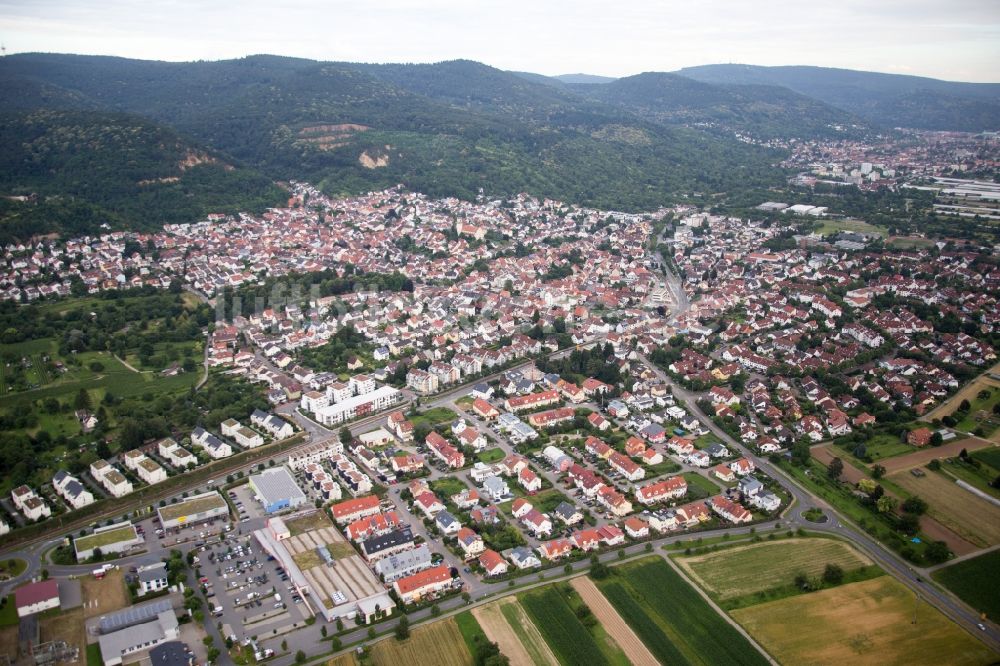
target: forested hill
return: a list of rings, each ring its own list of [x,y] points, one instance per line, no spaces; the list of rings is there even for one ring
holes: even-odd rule
[[[1000,84],[968,83],[945,81],[923,77],[805,66],[768,67],[745,65],[721,64],[686,68],[678,71],[679,75],[713,85],[724,84],[780,86],[854,114],[880,127],[904,127],[934,130],[969,131],[1000,130]]]
[[[0,84],[5,92],[0,143],[0,195],[36,194],[35,203],[0,203],[0,234],[6,237],[51,231],[93,231],[102,224],[143,228],[202,218],[207,211],[259,210],[284,198],[274,182],[292,179],[312,181],[334,196],[401,184],[434,196],[475,197],[481,189],[493,197],[523,192],[611,209],[643,210],[682,200],[781,184],[785,174],[775,167],[784,153],[754,145],[758,141],[856,136],[893,125],[971,127],[995,121],[996,87],[897,78],[873,79],[864,73],[812,68],[697,68],[678,74],[650,73],[618,79],[574,75],[557,78],[503,71],[465,59],[428,65],[369,65],[262,56],[215,62],[168,63],[93,56],[23,54],[0,58]],[[893,123],[885,119],[893,108],[900,113]]]
[[[0,114],[0,190],[5,196],[29,196],[28,202],[4,201],[0,208],[0,242],[52,232],[93,233],[106,224],[112,228],[155,229],[165,224],[198,220],[213,212],[259,211],[282,202],[286,196],[271,180],[250,169],[234,167],[212,152],[182,138],[172,129],[134,115],[104,112],[38,109]]]
[[[861,136],[869,129],[867,121],[817,100],[775,85],[712,85],[674,74],[650,72],[599,84],[587,83],[572,84],[572,89],[589,98],[631,110],[647,119],[664,124],[689,124],[713,127],[727,133],[738,132],[759,140],[799,138],[840,138]]]
[[[751,183],[763,186],[780,182],[784,174],[773,168],[780,154],[688,128],[651,122],[622,109],[472,62],[460,61],[429,66],[368,66],[263,56],[221,62],[165,63],[102,57],[25,54],[0,59],[0,83],[46,91],[24,96],[22,107],[98,109],[139,115],[171,127],[233,163],[251,167],[273,179],[304,179],[318,183],[330,194],[357,192],[401,183],[432,195],[475,196],[481,187],[492,196],[525,192],[608,208],[636,210],[654,208],[683,196],[718,192]]]

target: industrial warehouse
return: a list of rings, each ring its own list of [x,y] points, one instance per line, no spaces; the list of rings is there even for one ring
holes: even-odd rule
[[[389,593],[352,546],[321,511],[310,511],[290,517],[270,519],[266,528],[254,532],[254,537],[268,553],[277,559],[288,573],[291,581],[314,613],[321,614],[329,622],[342,618],[352,618],[359,614],[370,623],[379,613],[391,613],[395,605]]]
[[[307,497],[296,483],[290,471],[284,465],[265,470],[249,477],[249,485],[263,507],[266,513],[275,513],[287,508],[296,508],[307,501]]]

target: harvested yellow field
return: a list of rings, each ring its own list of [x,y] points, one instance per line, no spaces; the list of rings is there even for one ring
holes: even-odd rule
[[[755,593],[791,583],[799,572],[813,577],[820,575],[827,564],[838,564],[845,572],[873,564],[871,560],[846,543],[835,539],[817,538],[797,538],[772,542],[766,541],[690,557],[680,557],[675,560],[702,588],[722,600]]]
[[[453,618],[418,627],[412,630],[410,638],[401,642],[393,638],[384,639],[375,644],[371,650],[371,663],[375,666],[398,666],[402,664],[421,666],[471,666],[474,661]]]
[[[633,666],[657,666],[658,662],[642,641],[622,618],[589,577],[585,576],[578,576],[570,582],[583,601],[590,609],[608,634],[617,644],[628,658]]]
[[[942,664],[978,666],[996,662],[997,655],[925,602],[917,602],[913,593],[888,575],[874,579],[787,598],[732,611],[731,615],[781,664],[897,664],[938,666]],[[913,623],[915,608],[917,622]]]
[[[358,666],[358,662],[353,652],[349,652],[327,660],[325,666]]]
[[[475,608],[472,613],[491,642],[496,642],[502,654],[508,657],[512,666],[558,666],[559,662],[535,626],[513,596]]]
[[[935,519],[964,539],[980,547],[985,547],[1000,544],[1000,507],[979,497],[964,489],[943,475],[928,471],[923,477],[916,477],[908,471],[895,473],[889,476],[892,481],[909,492],[919,496],[928,503],[928,515]]]

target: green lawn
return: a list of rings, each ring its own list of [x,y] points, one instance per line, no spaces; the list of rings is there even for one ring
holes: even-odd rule
[[[1,571],[11,577],[17,577],[27,569],[27,562],[20,558],[11,558],[0,561],[0,571]]]
[[[817,227],[816,231],[822,235],[826,235],[835,234],[842,231],[846,231],[876,235],[880,237],[886,237],[887,231],[882,227],[872,225],[862,220],[850,219],[843,219],[837,220],[827,219]]]
[[[877,434],[864,442],[866,453],[869,456],[876,462],[880,460],[914,452],[915,448],[905,442],[899,436],[888,434]],[[856,445],[852,444],[847,447],[839,447],[850,453]]]
[[[939,583],[951,591],[977,611],[986,613],[989,618],[995,622],[1000,618],[1000,551],[994,551],[948,566],[933,573],[932,577]]]
[[[424,424],[433,429],[437,426],[444,424],[449,424],[458,416],[453,410],[443,407],[437,407],[429,409],[409,418],[415,427]]]
[[[920,248],[927,248],[933,246],[935,241],[931,239],[915,237],[903,237],[901,238],[894,238],[888,243],[887,247],[894,249],[901,249],[906,250]]]
[[[94,534],[79,538],[75,541],[76,551],[84,551],[96,548],[102,548],[110,544],[130,540],[135,537],[135,530],[129,523],[129,525],[116,529]]]
[[[565,495],[554,488],[543,490],[532,496],[527,495],[519,485],[515,485],[512,490],[517,497],[522,497],[532,504],[533,507],[544,513],[552,511],[561,501],[568,501]],[[511,515],[511,508],[513,500],[501,503],[497,505],[506,514]]]
[[[720,486],[714,481],[696,472],[686,472],[681,475],[688,484],[689,488],[697,488],[702,490],[710,496],[716,494],[720,491]]]
[[[984,437],[988,437],[995,431],[1000,422],[1000,418],[992,413],[993,408],[1000,400],[1000,389],[981,383],[981,387],[976,396],[971,401],[971,408],[958,422],[955,429],[971,433],[980,428]],[[988,394],[988,397],[980,398],[979,393]]]
[[[87,666],[103,666],[104,662],[101,653],[99,643],[92,643],[87,645],[86,654],[86,660]]]
[[[694,446],[698,449],[702,449],[714,443],[722,443],[714,434],[708,433],[709,434],[702,435],[696,438],[693,442]]]
[[[553,488],[551,489],[539,491],[536,495],[525,497],[535,508],[544,513],[553,511],[561,502],[568,501],[565,495]]]
[[[662,475],[675,473],[681,469],[681,466],[669,458],[665,457],[664,461],[655,465],[645,466],[646,474],[646,479],[653,479]]]
[[[505,456],[505,452],[499,448],[490,448],[492,449],[487,449],[477,454],[477,459],[486,464],[491,464],[502,460]]]
[[[653,653],[664,663],[699,664],[768,664],[767,660],[740,633],[709,605],[693,587],[660,557],[650,557],[612,568],[615,575],[595,583]]]
[[[448,499],[453,495],[467,489],[467,485],[457,478],[447,477],[435,480],[430,483],[430,489],[442,499]]]
[[[17,625],[19,622],[14,594],[11,594],[1,600],[0,601],[0,626],[8,626]]]

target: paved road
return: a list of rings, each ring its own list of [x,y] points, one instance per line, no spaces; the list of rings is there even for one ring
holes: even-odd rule
[[[843,520],[836,510],[801,487],[784,472],[749,450],[715,425],[696,405],[697,396],[672,382],[657,366],[644,357],[640,357],[658,376],[672,386],[675,395],[686,408],[705,423],[717,437],[752,460],[764,473],[781,480],[794,499],[794,505],[781,520],[788,527],[804,526],[811,530],[836,534],[850,540],[886,570],[892,573],[923,600],[931,603],[996,650],[1000,651],[1000,633],[992,622],[984,632],[977,630],[978,616],[962,603],[928,582],[917,582],[917,575],[926,578],[926,570],[916,570],[873,539]],[[61,537],[40,541],[3,553],[3,557],[21,557],[29,563],[28,569],[20,576],[0,585],[0,594],[5,594],[19,584],[38,574],[44,565],[53,576],[89,573],[93,565],[61,566],[42,564],[40,557],[43,552],[61,541]],[[334,431],[309,420],[297,412],[295,404],[286,404],[276,410],[291,417],[308,433],[303,446],[337,435]],[[318,654],[329,649],[329,643],[322,640],[319,623],[296,632],[294,646],[305,650],[307,654]],[[173,547],[186,552],[191,546],[150,543],[148,553],[118,560],[118,564],[125,566],[159,559]],[[503,595],[511,591],[506,583],[489,583],[464,576],[475,601],[491,595]],[[690,305],[678,278],[665,269],[668,285],[674,295],[671,318],[687,310]],[[422,400],[433,406],[447,404],[468,391],[468,383]],[[382,422],[386,415],[379,414],[348,424],[352,433],[359,434]],[[804,523],[800,515],[807,509],[814,506],[822,509],[830,518],[825,524]],[[687,532],[653,540],[654,548],[691,537]],[[345,644],[367,638],[367,628],[360,628],[341,637]],[[748,534],[751,528],[743,527],[700,533],[706,536],[727,533],[734,536]],[[441,603],[441,608],[446,612],[463,606],[462,598],[453,598]],[[290,654],[278,658],[274,663],[285,666],[294,662],[294,656]],[[411,622],[429,617],[429,609],[410,614]],[[625,547],[627,555],[641,554],[644,544]],[[586,560],[572,564],[575,572],[590,566]],[[618,556],[613,552],[600,556],[603,561],[614,561]],[[377,627],[382,631],[393,626],[398,621],[394,619]],[[770,521],[756,526],[759,531],[777,521]],[[412,399],[408,396],[398,408],[405,408]],[[501,371],[475,382],[501,376]],[[274,457],[280,461],[287,457],[289,451]],[[224,653],[219,663],[232,663]],[[570,349],[555,353],[556,357],[571,353]],[[247,464],[242,468],[247,472],[255,464]],[[530,360],[515,367],[530,365]]]
[[[674,394],[686,409],[706,424],[713,433],[725,443],[752,460],[758,469],[773,478],[781,480],[783,485],[792,495],[800,512],[812,507],[819,507],[831,519],[825,524],[808,524],[810,530],[835,533],[850,540],[884,569],[890,572],[923,600],[929,602],[1000,653],[1000,629],[993,623],[986,623],[986,631],[978,630],[980,619],[977,613],[930,581],[928,570],[907,563],[884,546],[843,518],[835,508],[803,488],[790,476],[764,458],[757,455],[716,425],[697,405],[697,395],[674,383],[670,377],[644,356],[640,355],[640,359],[650,367],[657,376],[671,386]]]

